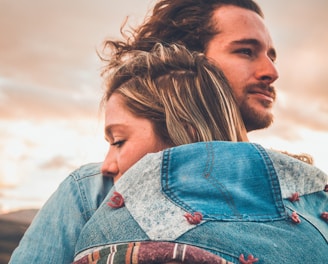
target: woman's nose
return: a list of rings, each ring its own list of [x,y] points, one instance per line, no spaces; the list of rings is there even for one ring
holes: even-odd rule
[[[105,176],[110,177],[115,177],[117,174],[118,176],[119,171],[116,160],[115,159],[110,151],[109,150],[103,162],[101,169],[101,173]]]

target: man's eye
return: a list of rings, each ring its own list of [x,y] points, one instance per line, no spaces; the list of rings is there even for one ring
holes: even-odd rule
[[[125,140],[118,140],[116,141],[112,143],[111,142],[111,146],[113,146],[120,147],[124,144]]]
[[[252,50],[248,48],[242,48],[244,49],[240,49],[235,52],[238,53],[246,55],[251,57],[253,54]]]

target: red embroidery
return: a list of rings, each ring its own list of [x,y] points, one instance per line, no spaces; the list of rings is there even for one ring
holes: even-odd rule
[[[118,192],[114,192],[112,197],[110,198],[110,202],[106,203],[109,204],[107,205],[113,208],[119,208],[123,206],[124,204],[124,200],[123,196],[119,193]]]
[[[190,224],[196,225],[200,223],[202,221],[203,217],[201,213],[197,212],[195,212],[194,215],[190,214],[191,213],[186,213],[184,216]]]
[[[299,194],[300,193],[297,192],[293,193],[291,197],[288,199],[292,202],[299,201]]]
[[[292,221],[297,224],[299,224],[301,221],[297,213],[294,211],[291,216]]]
[[[254,256],[250,254],[250,256],[249,254],[246,261],[243,254],[241,254],[239,258],[240,263],[243,264],[250,264],[254,263],[258,261],[258,258],[254,258]]]
[[[328,222],[328,212],[323,212],[321,215],[321,217],[324,221]]]

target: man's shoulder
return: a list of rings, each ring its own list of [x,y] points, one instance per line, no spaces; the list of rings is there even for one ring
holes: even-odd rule
[[[102,162],[95,162],[93,163],[89,163],[82,165],[74,171],[73,171],[71,175],[76,181],[83,180],[83,179],[97,177],[102,176],[101,169]]]

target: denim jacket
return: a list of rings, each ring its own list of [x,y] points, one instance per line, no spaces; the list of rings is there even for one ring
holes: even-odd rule
[[[250,143],[214,142],[202,142],[168,149],[161,152],[147,155],[127,171],[113,187],[112,181],[100,174],[100,164],[89,164],[72,173],[61,185],[40,211],[12,256],[10,263],[69,263],[95,249],[106,245],[125,243],[133,241],[172,241],[196,246],[220,256],[229,261],[238,263],[239,254],[252,255],[259,259],[258,263],[325,263],[328,258],[328,231],[327,220],[321,217],[322,213],[328,211],[328,195],[324,191],[328,176],[317,168],[280,153],[265,149],[259,145]],[[117,192],[124,198],[124,207],[113,208],[107,204]],[[188,222],[185,215],[194,216],[198,213],[202,218],[197,222]]]

